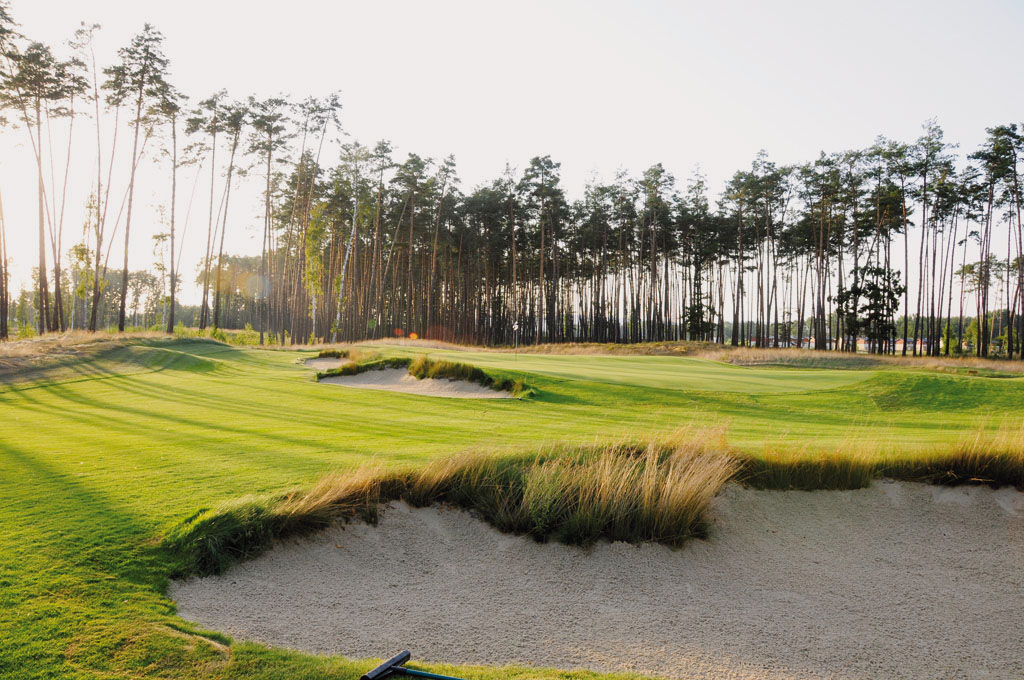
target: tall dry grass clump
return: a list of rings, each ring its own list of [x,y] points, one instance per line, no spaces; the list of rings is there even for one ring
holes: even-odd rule
[[[874,480],[882,478],[941,485],[982,484],[993,486],[1009,485],[1024,490],[1024,423],[1013,422],[994,428],[983,426],[943,446],[936,446],[926,451],[907,451],[895,443],[864,442],[853,438],[835,447],[817,449],[805,446],[797,449],[780,449],[767,446],[759,455],[741,455],[741,468],[736,479],[745,485],[757,488],[812,490],[865,488]]]
[[[527,455],[493,454],[467,454],[433,462],[415,475],[405,498],[417,506],[442,501],[473,510],[501,530],[532,535],[541,540],[553,539],[572,544],[587,544],[600,539],[635,541],[653,540],[676,546],[689,537],[707,535],[709,502],[738,469],[737,460],[725,450],[723,431],[693,429],[643,442],[624,441],[591,447],[559,447]]]
[[[794,490],[854,489],[867,487],[876,476],[881,454],[874,445],[866,446],[861,442],[852,440],[828,449],[819,449],[808,446],[797,448],[777,448],[768,446],[758,455],[743,456],[737,480],[747,486],[763,489]]]
[[[1008,485],[1024,490],[1024,422],[1016,423],[1004,423],[994,429],[982,427],[971,433],[962,436],[947,448],[912,457],[891,456],[881,465],[877,475],[936,484],[985,484],[993,486]]]
[[[328,524],[340,517],[358,516],[371,521],[375,519],[381,502],[401,495],[407,487],[407,475],[381,466],[371,466],[340,472],[334,472],[320,478],[313,487],[305,491],[298,490],[286,495],[274,506],[273,511],[282,521],[311,521]]]

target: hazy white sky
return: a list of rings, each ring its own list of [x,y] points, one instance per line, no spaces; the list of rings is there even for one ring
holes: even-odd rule
[[[520,168],[534,155],[549,154],[562,163],[563,183],[576,196],[591,175],[610,178],[619,167],[635,172],[661,161],[683,182],[698,162],[716,190],[732,171],[746,167],[761,147],[782,164],[812,159],[821,151],[869,145],[878,133],[912,141],[926,118],[937,116],[949,139],[970,151],[981,141],[986,125],[1024,120],[1020,41],[1024,24],[1024,3],[1011,0],[730,1],[702,2],[516,1],[236,2],[220,1],[10,0],[12,13],[28,36],[58,46],[84,21],[101,23],[101,60],[106,63],[148,20],[164,33],[174,83],[195,101],[224,86],[234,97],[288,93],[298,98],[341,91],[345,130],[365,144],[388,137],[400,154],[411,151],[436,158],[455,153],[464,189],[497,176],[507,161]],[[26,281],[35,258],[34,183],[24,131],[0,131],[0,176],[17,287]],[[148,174],[141,188],[130,266],[142,268],[153,262],[150,236],[160,230],[154,215],[167,190]],[[260,207],[256,190],[242,191],[234,201],[229,236],[232,252],[258,252]],[[75,242],[93,171],[90,159],[74,167],[67,244]],[[187,281],[199,259],[201,239],[192,238],[182,261]],[[193,215],[189,231],[194,238],[205,225]],[[205,216],[205,202],[200,197],[192,211]]]

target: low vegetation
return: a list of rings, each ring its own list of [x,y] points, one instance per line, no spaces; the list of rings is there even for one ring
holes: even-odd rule
[[[350,358],[350,351],[343,349],[324,349],[319,351],[316,358]]]
[[[441,502],[474,511],[501,531],[530,535],[539,540],[551,539],[584,546],[600,539],[631,541],[655,541],[678,547],[688,538],[708,535],[710,501],[737,470],[737,460],[722,451],[721,434],[687,430],[671,437],[590,447],[555,447],[542,452],[522,454],[469,453],[437,460],[414,470],[389,470],[375,466],[327,475],[310,489],[264,498],[248,498],[197,514],[171,530],[164,543],[179,560],[177,571],[181,575],[219,573],[235,560],[249,558],[268,548],[274,539],[325,527],[336,520],[357,517],[374,522],[381,504],[400,499],[419,507]]]
[[[877,478],[950,485],[965,484],[1011,485],[1024,490],[1024,427],[993,432],[982,431],[944,450],[910,458],[855,447],[826,453],[765,451],[761,456],[739,453],[729,446],[723,429],[689,429],[642,442],[628,441],[585,447],[554,446],[539,452],[499,454],[472,452],[435,460],[412,471],[369,466],[324,476],[312,488],[264,498],[248,498],[198,513],[170,531],[164,543],[178,559],[178,575],[219,573],[235,561],[252,557],[269,548],[275,539],[324,528],[337,521],[357,518],[375,523],[382,504],[399,499],[420,507],[442,502],[473,511],[501,531],[586,546],[598,540],[654,541],[676,547],[691,538],[708,536],[710,501],[729,480],[760,489],[787,490],[853,489],[866,487]]]

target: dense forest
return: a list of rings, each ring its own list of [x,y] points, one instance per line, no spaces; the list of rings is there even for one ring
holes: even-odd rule
[[[640,342],[684,339],[764,347],[792,346],[883,353],[1024,357],[1024,272],[1018,156],[1024,147],[1024,129],[1014,123],[989,127],[983,146],[960,154],[933,119],[913,142],[878,138],[869,148],[827,153],[800,165],[779,165],[761,151],[747,168],[736,172],[716,197],[699,171],[680,181],[661,164],[586,187],[582,196],[568,197],[560,184],[560,163],[542,155],[479,186],[462,188],[454,158],[397,157],[389,142],[332,144],[341,135],[339,98],[231,98],[222,90],[192,103],[172,85],[161,33],[147,25],[106,68],[98,65],[92,48],[99,26],[81,26],[64,57],[22,35],[0,2],[0,97],[10,133],[26,136],[34,153],[38,211],[38,258],[34,291],[10,291],[9,255],[0,203],[0,336],[64,330],[143,327],[254,328],[261,343],[334,341],[403,336],[503,345],[549,342]],[[130,271],[128,253],[139,217],[135,201],[139,166],[158,163],[166,179],[165,231],[154,238],[154,265],[146,271]],[[256,257],[232,254],[232,242],[244,230],[231,194],[241,182],[258,183],[262,194],[262,249]],[[195,308],[182,308],[177,292],[183,279],[181,211],[203,215],[203,229],[186,235],[202,241],[205,254],[195,275],[203,296]],[[66,198],[70,182],[89,182],[91,199],[76,224],[86,223],[74,244]],[[72,176],[73,134],[89,136],[95,172],[89,177]],[[201,188],[181,189],[184,168]]]

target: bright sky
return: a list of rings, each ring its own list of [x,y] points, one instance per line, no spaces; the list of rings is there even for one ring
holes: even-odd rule
[[[223,86],[234,97],[288,93],[297,98],[341,91],[344,128],[363,144],[390,138],[400,156],[410,151],[437,158],[454,153],[464,189],[498,176],[507,161],[521,169],[533,155],[549,154],[562,164],[563,184],[576,197],[589,177],[611,178],[618,167],[634,172],[661,161],[683,182],[699,163],[716,193],[731,172],[748,166],[760,148],[781,164],[813,159],[821,152],[869,145],[878,134],[913,141],[925,119],[937,116],[948,137],[969,152],[983,139],[984,127],[1024,119],[1024,93],[1019,43],[1024,27],[1024,3],[1012,0],[726,1],[663,2],[586,0],[493,2],[436,0],[287,2],[221,1],[10,0],[12,13],[26,35],[58,47],[83,20],[100,24],[101,66],[148,21],[164,33],[174,83],[195,102]],[[22,130],[0,131],[0,176],[17,288],[26,282],[36,257],[34,184],[31,155]],[[151,235],[159,231],[156,206],[167,199],[163,176],[150,171],[142,178],[130,267],[147,267],[153,262]],[[234,197],[229,238],[231,252],[259,252],[260,206],[254,185]],[[66,245],[75,242],[94,169],[84,125],[80,163],[73,166]],[[198,191],[183,262],[186,302],[196,298],[189,284],[204,244],[206,203]],[[187,196],[192,176],[181,178]]]

